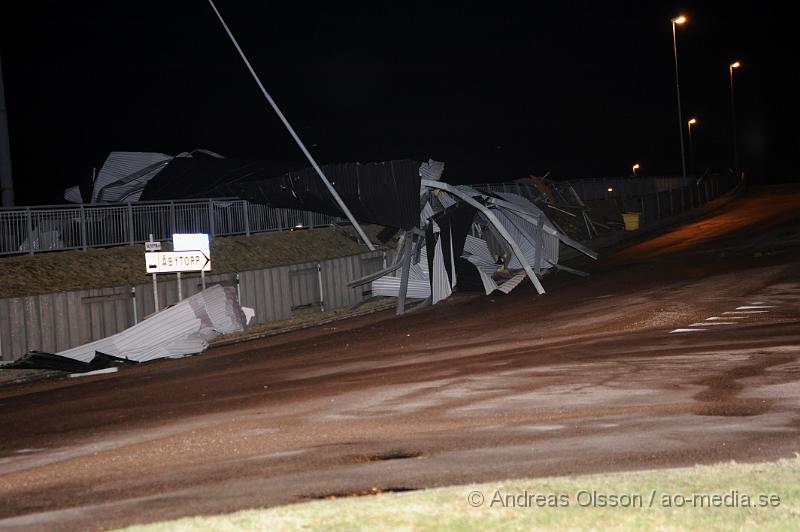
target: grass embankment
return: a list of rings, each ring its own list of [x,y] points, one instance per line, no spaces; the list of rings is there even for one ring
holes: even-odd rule
[[[800,457],[771,463],[751,464],[730,463],[681,469],[539,479],[528,479],[399,493],[385,493],[369,497],[356,497],[322,500],[262,510],[250,510],[227,515],[189,518],[128,528],[130,532],[264,530],[566,530],[676,530],[726,530],[739,529],[798,530],[800,526]]]
[[[0,258],[0,297],[14,297],[64,291],[141,284],[150,281],[144,269],[144,244],[92,249],[85,252],[78,250],[12,256]],[[368,249],[354,238],[332,228],[320,228],[307,230],[254,234],[249,237],[241,236],[214,238],[211,244],[212,260],[212,273],[237,272],[346,256],[364,252]],[[376,235],[382,228],[378,226],[365,226],[365,230],[373,242],[378,242]],[[174,281],[174,275],[164,275],[163,281]],[[165,241],[162,250],[171,250],[171,243]],[[348,227],[347,233],[354,233]]]

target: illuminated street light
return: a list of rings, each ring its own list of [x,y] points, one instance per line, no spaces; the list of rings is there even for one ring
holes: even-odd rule
[[[733,71],[741,66],[740,61],[735,61],[729,65],[731,106],[732,126],[733,144],[734,166],[734,171],[737,177],[739,176],[738,153],[738,148],[736,120],[734,93],[734,84]]]
[[[692,127],[698,123],[697,118],[693,117],[687,121],[688,127],[688,139],[690,151],[690,164],[694,170],[693,142]]]
[[[672,27],[674,56],[676,77],[676,87],[678,107],[678,113],[679,129],[681,148],[682,174],[685,181],[686,175],[686,164],[684,143],[683,136],[683,122],[681,108],[681,103],[679,82],[677,48],[676,35],[676,25],[680,25],[686,22],[686,17],[682,15],[678,16],[678,17],[671,19]]]
[[[640,164],[637,163],[632,166],[633,177],[634,176],[635,178],[636,174],[636,171],[640,168]]]

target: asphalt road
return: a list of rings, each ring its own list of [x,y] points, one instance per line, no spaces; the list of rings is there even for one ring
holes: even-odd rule
[[[593,274],[585,279],[562,274],[544,276],[545,296],[537,296],[529,283],[507,296],[458,295],[435,307],[399,319],[387,312],[210,351],[192,358],[148,364],[108,375],[0,387],[0,528],[90,529],[342,495],[420,488],[508,478],[681,466],[730,460],[759,461],[791,456],[800,449],[800,188],[776,188],[750,191],[707,217],[605,254],[597,263],[575,263]]]

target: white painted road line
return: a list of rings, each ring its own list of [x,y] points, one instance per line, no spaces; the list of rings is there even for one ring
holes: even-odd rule
[[[726,315],[731,314],[754,314],[767,313],[770,311],[764,310],[744,310],[740,311],[727,311],[722,313]]]
[[[690,329],[688,328],[680,328],[678,329],[673,330],[669,333],[681,333],[692,332],[703,331],[707,329],[695,328]]]
[[[749,310],[758,309],[775,308],[775,306],[767,305],[748,305],[746,306],[740,306],[735,309],[738,310]]]
[[[723,318],[721,317],[713,316],[706,319],[706,321],[726,320],[731,319],[745,319],[748,317],[746,316],[727,316]]]
[[[701,322],[690,324],[689,327],[707,326],[728,325],[734,325],[738,323],[736,322],[724,322],[718,321],[716,322],[710,322],[712,323],[705,322]]]

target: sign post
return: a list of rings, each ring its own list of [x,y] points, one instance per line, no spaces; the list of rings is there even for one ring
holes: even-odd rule
[[[161,247],[159,242],[155,242],[151,233],[150,241],[145,243],[147,252],[145,254],[146,273],[152,275],[155,312],[159,311],[157,279],[157,273],[176,273],[178,277],[178,301],[182,300],[181,272],[194,271],[200,271],[202,277],[205,271],[211,271],[210,255],[207,235],[173,235],[173,240],[175,251],[169,252],[160,251]],[[182,237],[203,237],[188,240]]]
[[[157,283],[157,277],[155,271],[152,275],[153,290],[154,302],[154,308],[156,313],[159,312],[158,290]],[[149,234],[149,241],[145,245],[146,251],[156,250],[160,250],[160,242],[154,242],[153,234]]]
[[[209,234],[200,233],[188,234],[173,234],[173,249],[176,251],[184,251],[197,250],[204,251],[206,256],[210,258],[210,251]],[[206,289],[205,273],[206,269],[200,270],[201,278],[201,285],[202,291]]]

